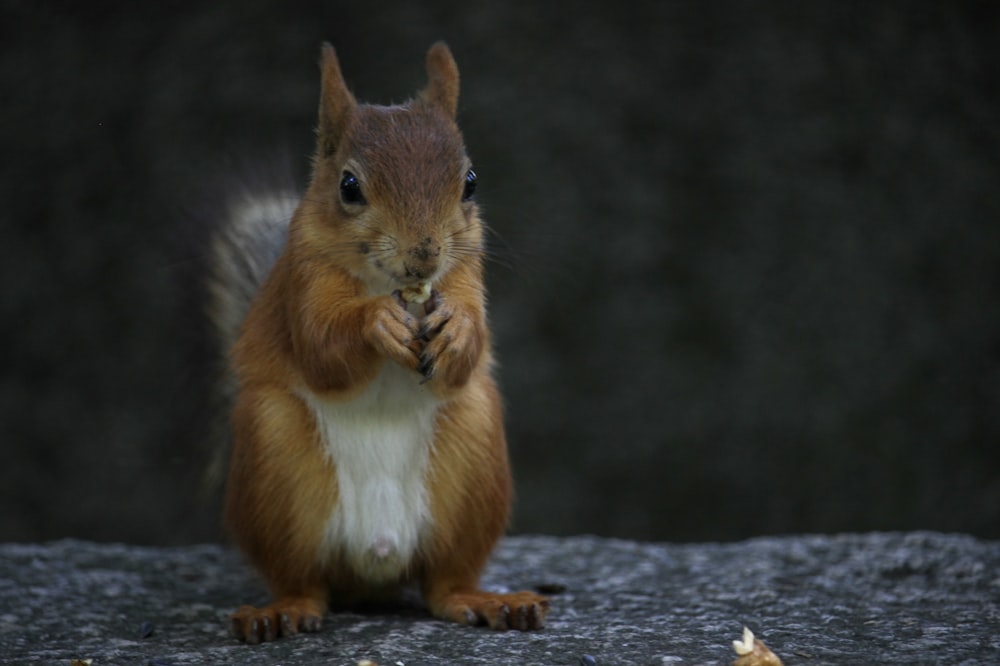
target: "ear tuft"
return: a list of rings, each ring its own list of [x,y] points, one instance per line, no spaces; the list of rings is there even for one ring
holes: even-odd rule
[[[429,49],[426,59],[426,66],[428,78],[428,84],[421,95],[424,100],[437,107],[450,118],[454,119],[457,113],[457,107],[459,91],[459,72],[455,61],[447,45],[443,42],[437,42]]]
[[[321,155],[327,156],[335,152],[356,106],[355,98],[346,86],[334,48],[331,44],[324,42],[321,49],[321,95],[319,111],[318,131],[319,151]]]

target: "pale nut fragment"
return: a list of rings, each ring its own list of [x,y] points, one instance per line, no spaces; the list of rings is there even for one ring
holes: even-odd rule
[[[753,650],[755,639],[753,632],[748,627],[744,627],[743,631],[742,640],[733,640],[733,648],[737,655],[741,656],[750,654]]]
[[[400,292],[401,298],[408,303],[420,304],[424,304],[431,296],[432,289],[430,283],[426,282],[421,282],[414,285],[403,288]]]
[[[782,662],[779,657],[775,654],[760,640],[755,638],[754,634],[748,627],[744,627],[742,639],[733,641],[733,649],[739,657],[731,663],[735,666],[783,666]]]

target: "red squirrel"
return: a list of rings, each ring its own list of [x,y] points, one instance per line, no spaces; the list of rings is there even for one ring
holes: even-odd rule
[[[231,617],[232,633],[249,644],[318,629],[329,604],[377,598],[413,582],[434,616],[464,624],[526,630],[543,628],[549,601],[531,591],[503,594],[479,590],[479,575],[507,524],[512,489],[499,392],[495,383],[483,283],[483,229],[475,198],[476,178],[456,122],[460,75],[449,48],[438,42],[426,54],[427,85],[413,100],[399,106],[360,105],[345,85],[334,49],[327,43],[321,49],[321,96],[312,179],[284,234],[270,232],[268,243],[285,243],[251,303],[230,356],[237,386],[232,416],[233,438],[225,500],[225,517],[231,536],[267,582],[273,600],[264,607],[241,606]]]

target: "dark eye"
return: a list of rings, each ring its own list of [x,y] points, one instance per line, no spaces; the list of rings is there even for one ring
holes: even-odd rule
[[[340,196],[343,203],[349,205],[365,205],[367,202],[362,192],[360,183],[354,174],[349,171],[344,171],[340,183]]]
[[[475,193],[477,184],[477,176],[474,170],[470,169],[465,176],[464,188],[462,197],[462,201],[466,202],[472,199]]]

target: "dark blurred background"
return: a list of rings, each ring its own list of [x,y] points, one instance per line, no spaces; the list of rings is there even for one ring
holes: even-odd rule
[[[1000,539],[1000,98],[1000,10],[991,2],[639,3],[442,2],[426,8],[410,2],[240,2],[82,3],[2,0],[0,15],[0,299],[4,368],[0,390],[0,540],[41,540],[67,536],[161,544],[220,539],[217,497],[201,485],[210,450],[216,354],[203,321],[199,282],[210,221],[237,179],[288,171],[304,186],[315,125],[320,41],[335,43],[348,82],[363,101],[399,102],[424,84],[423,55],[433,40],[447,39],[464,74],[459,118],[480,177],[479,197],[496,237],[488,281],[519,496],[512,530],[667,540],[730,540],[759,534],[929,528]]]

